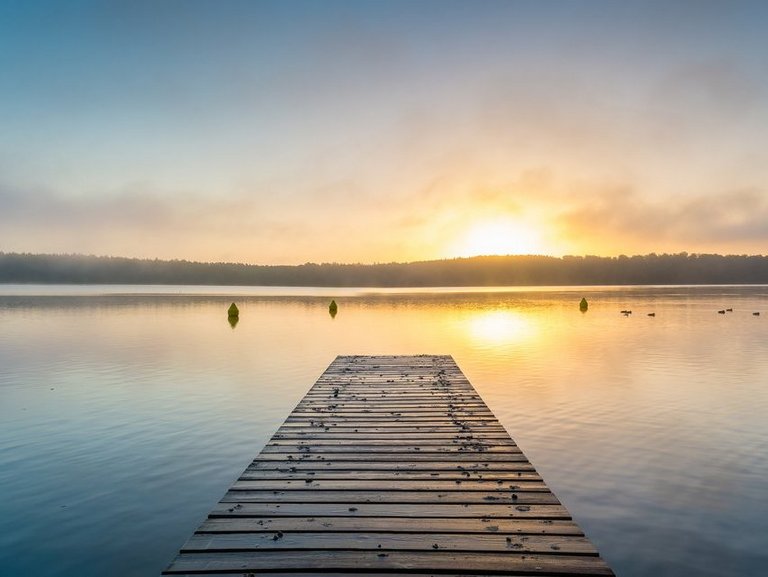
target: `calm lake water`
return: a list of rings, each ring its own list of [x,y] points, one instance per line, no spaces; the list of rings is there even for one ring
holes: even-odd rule
[[[450,354],[620,577],[764,575],[768,554],[768,287],[604,287],[508,290],[449,290],[291,289],[196,287],[0,287],[0,574],[11,576],[145,576],[159,573],[337,354]],[[239,303],[241,320],[233,330],[225,312],[232,299]],[[334,320],[326,309],[332,296],[340,305]],[[582,295],[591,303],[586,315],[577,308]]]

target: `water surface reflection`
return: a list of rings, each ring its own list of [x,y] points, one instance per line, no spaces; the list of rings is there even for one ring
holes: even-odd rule
[[[365,289],[318,290],[315,294],[250,294],[244,289],[201,294],[153,288],[121,289],[121,295],[83,286],[64,295],[21,290],[0,296],[0,482],[5,498],[0,506],[0,566],[11,575],[101,575],[120,565],[126,575],[157,574],[336,354],[452,354],[471,381],[620,575],[707,575],[758,574],[768,560],[762,541],[768,530],[764,483],[768,470],[768,362],[767,287],[595,288],[499,291],[375,292]],[[240,310],[236,331],[223,318],[234,297]],[[329,295],[338,302],[339,315],[329,316]],[[589,299],[588,313],[578,311],[581,297]]]

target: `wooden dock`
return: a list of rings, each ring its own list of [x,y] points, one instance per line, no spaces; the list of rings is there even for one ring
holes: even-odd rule
[[[224,574],[298,577],[361,574],[379,577],[397,575],[613,575],[611,570],[449,356],[340,356],[332,363],[185,545],[163,575],[219,575]]]

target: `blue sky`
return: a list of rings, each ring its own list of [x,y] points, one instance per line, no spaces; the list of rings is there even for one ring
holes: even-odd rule
[[[367,262],[449,257],[484,252],[540,252],[548,254],[678,252],[765,253],[768,239],[768,85],[768,8],[761,2],[196,2],[192,1],[38,2],[0,0],[0,251],[66,252],[267,263],[318,261]]]

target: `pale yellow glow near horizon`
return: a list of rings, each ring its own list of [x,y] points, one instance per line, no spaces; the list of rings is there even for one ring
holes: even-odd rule
[[[509,217],[497,217],[476,222],[470,225],[465,232],[454,245],[453,250],[454,256],[467,257],[485,255],[507,255],[540,254],[545,251],[539,231],[529,224]]]

